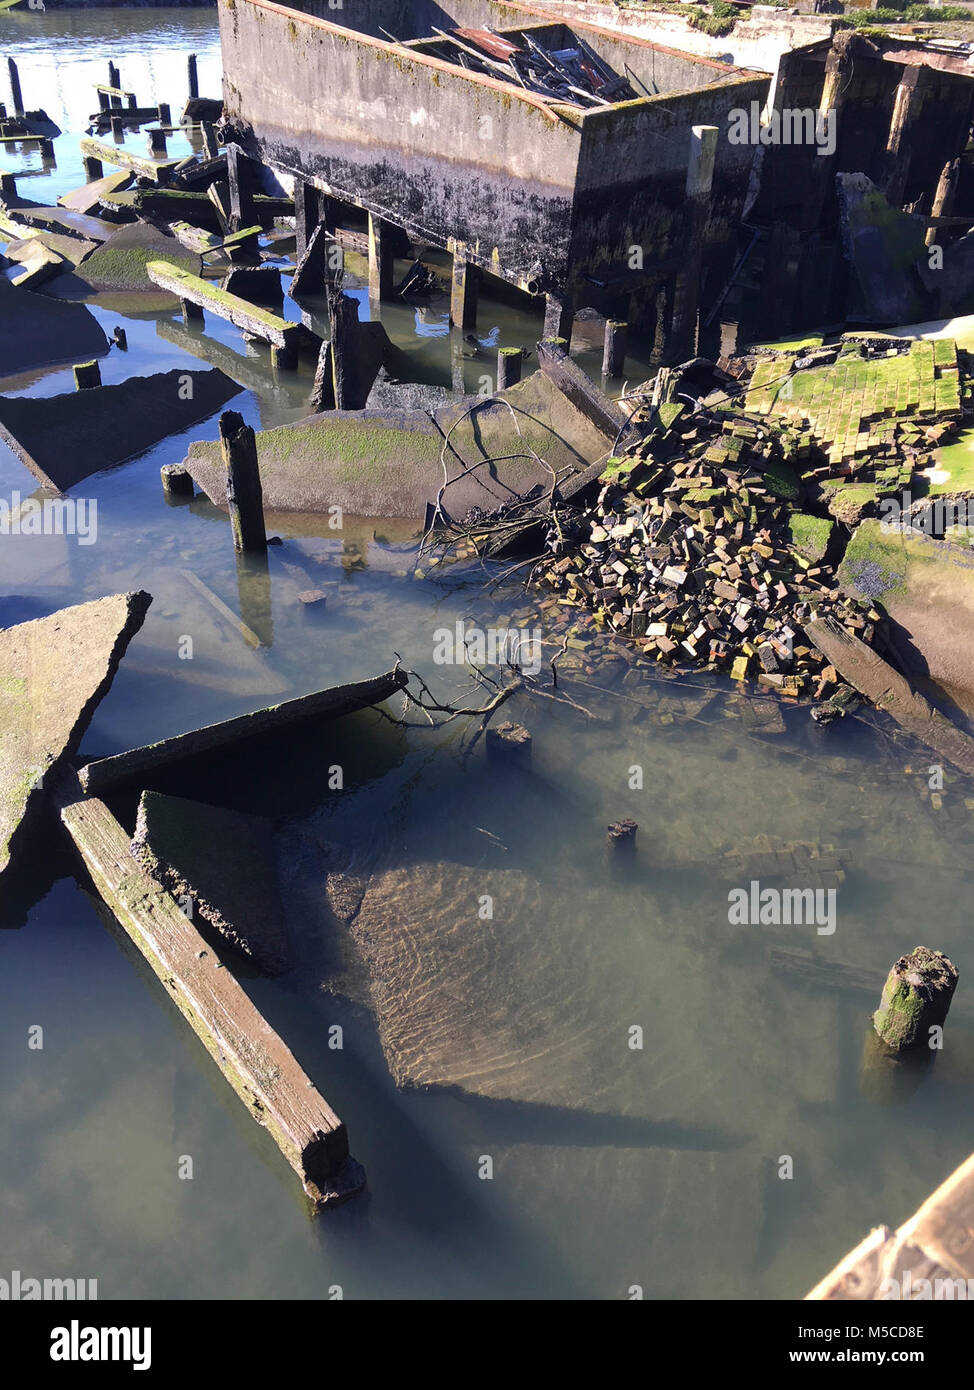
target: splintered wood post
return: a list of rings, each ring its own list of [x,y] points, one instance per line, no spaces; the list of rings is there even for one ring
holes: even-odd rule
[[[498,349],[496,386],[498,392],[516,384],[521,380],[523,359],[523,352],[521,348],[503,347]]]
[[[206,159],[216,159],[219,155],[219,146],[212,123],[204,121],[201,124],[201,133],[203,152]],[[166,124],[170,123],[167,118]],[[162,118],[160,114],[160,123]],[[162,109],[160,105],[160,113]]]
[[[324,340],[321,345],[317,363],[313,387],[309,401],[310,413],[316,414],[334,408],[334,383],[331,358],[332,344]]]
[[[296,176],[294,183],[295,229],[296,241],[296,259],[300,260],[304,254],[313,233],[321,220],[321,191],[313,184]]]
[[[354,358],[358,312],[357,302],[343,292],[329,294],[329,307],[331,358],[334,407],[339,410],[351,408],[354,388],[355,369]]]
[[[960,173],[960,161],[959,157],[944,165],[939,178],[931,210],[931,215],[933,218],[951,215]],[[929,247],[937,243],[937,226],[930,226],[925,235],[925,244]]]
[[[465,247],[460,243],[456,243],[453,248],[452,258],[453,262],[452,273],[450,311],[450,324],[465,329],[476,327],[480,269],[467,259]]]
[[[149,129],[149,147],[151,154],[165,157],[167,153],[167,135],[165,131],[157,128]]]
[[[626,322],[608,319],[605,326],[602,375],[606,377],[619,377],[623,375],[625,358],[627,349],[627,338],[628,326]]]
[[[187,61],[188,78],[189,100],[199,99],[199,90],[197,64],[197,54],[189,54]]]
[[[12,101],[14,116],[23,117],[24,109],[21,86],[16,62],[12,57],[8,57],[7,64],[12,97]]]
[[[256,218],[253,197],[253,174],[248,157],[238,145],[232,143],[227,146],[227,166],[230,194],[230,219],[232,231],[237,231],[255,224]]]
[[[73,371],[76,389],[80,390],[93,388],[101,385],[100,367],[97,359],[89,362],[75,365]]]
[[[110,122],[112,136],[115,141],[124,141],[125,131],[124,123],[122,115],[112,114]]]
[[[879,1007],[872,1018],[876,1032],[887,1047],[897,1052],[931,1047],[931,1029],[943,1028],[958,979],[958,971],[951,961],[941,952],[918,946],[911,953],[900,958],[891,969],[887,978]]]
[[[384,301],[393,297],[394,273],[393,241],[390,232],[382,220],[369,212],[368,217],[368,241],[369,297],[375,301]]]
[[[102,161],[98,158],[92,155],[86,155],[83,159],[83,164],[86,182],[95,182],[103,177],[104,171]]]
[[[485,736],[486,753],[490,761],[523,764],[529,763],[531,758],[532,736],[525,726],[509,721],[489,726]]]
[[[267,545],[264,522],[262,493],[255,436],[252,428],[244,423],[238,412],[228,411],[221,414],[219,426],[222,457],[227,471],[227,499],[236,551],[265,552]]]
[[[159,102],[158,107],[158,120],[160,125],[165,126],[171,126],[172,122],[171,111],[171,107],[169,103]]]
[[[570,351],[570,345],[574,311],[572,301],[564,296],[549,294],[545,295],[545,308],[543,334],[544,339],[565,339],[566,351]]]
[[[114,922],[135,946],[248,1110],[268,1132],[298,1176],[316,1211],[339,1204],[365,1188],[365,1172],[350,1154],[346,1127],[285,1045],[172,896],[149,873],[132,854],[129,836],[102,800],[83,797],[76,775],[70,774],[54,789],[60,816]]]
[[[108,64],[108,78],[107,85],[117,89],[121,89],[121,84],[120,71],[113,61],[109,59]]]

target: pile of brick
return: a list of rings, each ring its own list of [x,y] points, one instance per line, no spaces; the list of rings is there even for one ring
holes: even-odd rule
[[[804,638],[803,623],[813,616],[831,616],[868,643],[880,614],[868,604],[841,596],[825,558],[832,522],[804,515],[792,507],[800,493],[799,481],[783,457],[778,428],[730,411],[688,414],[680,404],[664,404],[654,413],[647,436],[625,456],[608,462],[598,500],[574,530],[580,541],[554,547],[565,552],[539,566],[535,576],[558,591],[562,604],[592,607],[601,626],[629,636],[647,660],[728,672],[738,681],[752,679],[789,697],[820,697],[838,682],[836,673]]]

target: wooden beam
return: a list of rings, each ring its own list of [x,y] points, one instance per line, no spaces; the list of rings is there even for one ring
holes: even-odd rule
[[[136,779],[141,783],[155,771],[232,745],[257,736],[268,734],[311,719],[330,720],[380,703],[404,687],[407,678],[398,668],[373,678],[316,692],[163,740],[157,743],[88,763],[78,774],[84,791],[95,794]]]
[[[135,944],[254,1119],[266,1128],[298,1176],[316,1209],[336,1205],[363,1190],[366,1178],[360,1165],[350,1157],[346,1128],[286,1047],[173,898],[131,854],[130,838],[102,800],[84,797],[76,776],[71,774],[55,790],[62,820],[97,888],[122,930]]]
[[[92,138],[83,138],[79,144],[82,157],[118,167],[129,168],[142,177],[147,178],[160,185],[167,185],[175,169],[182,161],[178,159],[155,159],[149,156],[136,154],[132,151],[113,143]]]
[[[287,351],[297,352],[299,343],[305,336],[303,325],[291,323],[270,312],[218,288],[171,263],[164,261],[153,261],[146,264],[146,274],[151,281],[179,298],[227,320],[244,331]]]

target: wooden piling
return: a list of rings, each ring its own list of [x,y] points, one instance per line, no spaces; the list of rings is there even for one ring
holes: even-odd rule
[[[931,210],[931,217],[935,218],[951,215],[960,173],[961,162],[959,157],[944,165],[939,178]],[[929,227],[925,235],[925,244],[929,247],[937,242],[938,228],[934,225]]]
[[[543,335],[545,339],[564,339],[567,347],[570,351],[570,345],[574,310],[572,302],[566,295],[546,294],[545,299],[545,309]]]
[[[161,126],[169,127],[172,123],[171,110],[170,103],[158,102],[158,121]]]
[[[918,945],[910,954],[901,957],[889,971],[879,1007],[873,1017],[875,1031],[886,1046],[896,1052],[929,1048],[932,1028],[941,1028],[946,1019],[958,978],[958,971],[951,961],[941,952]]]
[[[78,390],[89,389],[100,386],[101,382],[100,368],[97,359],[86,363],[75,365],[73,371],[75,383]]]
[[[196,323],[203,324],[205,320],[204,309],[193,301],[186,298],[180,298],[180,304],[181,312],[184,323],[188,325],[194,322]]]
[[[197,64],[197,54],[189,54],[187,61],[189,100],[194,100],[199,98],[199,90]]]
[[[638,824],[632,820],[627,818],[610,824],[607,828],[607,840],[609,848],[615,852],[630,853],[635,850],[636,836]]]
[[[120,89],[121,85],[120,71],[113,61],[109,59],[108,64],[108,78],[107,80],[108,86]]]
[[[628,324],[623,321],[608,319],[605,326],[602,371],[603,377],[619,377],[623,376],[627,345]]]
[[[219,157],[219,146],[212,123],[204,121],[201,125],[201,135],[204,157],[208,159],[214,159]],[[168,114],[165,124],[169,123]],[[161,113],[159,122],[162,123]],[[160,105],[160,114],[162,109]]]
[[[9,56],[7,60],[8,73],[11,90],[13,110],[15,117],[24,117],[24,107],[18,69],[15,60]]]
[[[160,471],[164,492],[171,497],[192,497],[195,491],[193,480],[187,469],[181,464],[165,464]]]
[[[524,765],[531,761],[532,737],[528,729],[523,725],[509,721],[489,726],[485,736],[486,755],[491,762],[509,762]]]
[[[497,363],[496,386],[497,391],[501,391],[516,384],[521,380],[523,359],[523,348],[503,347],[498,349]]]
[[[120,350],[127,351],[127,335],[125,329],[120,326],[115,326],[113,333],[113,339]]]
[[[167,156],[167,136],[164,130],[157,128],[151,128],[148,132],[150,153],[157,156]]]
[[[115,141],[124,141],[125,131],[123,118],[120,115],[112,114],[110,122],[112,136]]]
[[[368,216],[368,242],[369,296],[372,301],[380,302],[392,298],[394,283],[394,261],[391,236],[387,233],[386,224],[379,218],[370,212]]]
[[[464,329],[476,327],[480,271],[477,266],[468,261],[465,248],[462,243],[454,243],[452,250],[453,257],[450,310],[450,324]]]
[[[257,222],[253,197],[253,176],[248,157],[238,145],[232,143],[227,146],[227,166],[230,196],[230,222],[232,231],[238,231]]]
[[[700,281],[705,232],[710,213],[711,195],[718,134],[717,126],[692,126],[685,192],[680,268],[675,278],[671,329],[664,349],[669,362],[678,362],[695,354],[697,349]]]
[[[252,427],[245,425],[239,413],[227,410],[220,416],[219,427],[222,458],[227,471],[227,499],[236,551],[264,552],[267,545],[263,514],[263,502],[255,435]]]
[[[303,257],[309,242],[321,219],[321,192],[314,184],[295,176],[294,185],[295,225],[296,233],[296,257],[298,261]]]
[[[94,182],[100,179],[104,176],[104,170],[102,161],[93,155],[85,155],[83,158],[83,164],[86,182]]]

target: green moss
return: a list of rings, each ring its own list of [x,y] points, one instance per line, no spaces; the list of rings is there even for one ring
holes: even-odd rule
[[[792,543],[803,555],[814,561],[823,560],[835,528],[833,520],[799,512],[792,512],[788,522]]]

